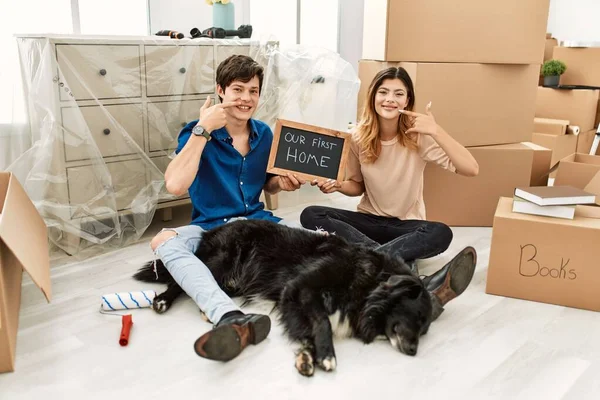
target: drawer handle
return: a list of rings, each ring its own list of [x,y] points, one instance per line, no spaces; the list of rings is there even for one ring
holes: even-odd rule
[[[99,71],[100,75],[105,76],[107,73],[108,72],[104,69],[102,69]]]
[[[182,73],[182,74],[186,72],[186,68],[182,67],[183,68],[180,68],[179,72]]]
[[[105,135],[109,135],[111,133],[110,129],[107,128],[103,130],[103,132]]]

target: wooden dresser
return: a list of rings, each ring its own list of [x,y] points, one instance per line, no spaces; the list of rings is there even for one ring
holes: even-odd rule
[[[188,122],[198,118],[200,108],[208,95],[216,101],[215,75],[218,64],[232,54],[250,55],[265,64],[264,49],[251,40],[175,39],[152,37],[18,36],[18,42],[26,91],[25,96],[33,136],[39,138],[41,148],[33,163],[33,171],[41,172],[46,178],[40,181],[32,180],[29,190],[37,201],[37,206],[51,229],[51,240],[70,254],[91,244],[120,246],[141,235],[151,221],[155,211],[190,202],[188,196],[175,197],[165,191],[163,174],[176,147],[178,133]],[[269,208],[277,207],[268,199]]]

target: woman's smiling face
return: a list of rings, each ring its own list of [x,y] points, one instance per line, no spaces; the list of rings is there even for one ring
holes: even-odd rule
[[[375,97],[375,110],[379,117],[386,119],[396,119],[400,116],[399,111],[407,106],[409,101],[407,88],[400,79],[385,79],[377,90]]]

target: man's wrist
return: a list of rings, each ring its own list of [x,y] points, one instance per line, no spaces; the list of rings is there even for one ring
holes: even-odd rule
[[[199,136],[203,137],[208,141],[211,139],[210,134],[211,131],[207,130],[202,124],[198,123],[192,129],[192,134],[195,136]]]
[[[206,136],[193,134],[191,135],[190,136],[190,140],[193,139],[205,139],[203,140],[208,141],[208,138],[204,137]]]
[[[210,134],[214,129],[212,129],[212,127],[210,125],[198,122],[196,125],[196,126],[200,126],[202,128],[208,133]]]

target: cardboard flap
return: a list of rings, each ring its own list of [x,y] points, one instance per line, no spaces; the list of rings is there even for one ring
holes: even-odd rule
[[[571,161],[573,160],[575,155],[573,154],[571,155],[566,157],[561,160],[556,161],[556,162],[554,165],[550,164],[551,166],[547,173],[543,176],[548,176],[558,169],[562,161]]]
[[[551,152],[553,150],[535,143],[529,142],[522,142],[522,144],[530,148],[535,151],[547,151]]]
[[[51,285],[49,261],[49,250],[46,225],[26,193],[13,174],[1,172],[1,180],[5,182],[8,175],[8,185],[3,202],[3,206],[0,210],[0,238],[17,259],[25,271],[29,273],[33,281],[42,291],[49,302],[51,298]]]
[[[600,206],[600,171],[596,173],[596,174],[585,187],[584,190],[588,192],[592,193],[596,195],[596,204]]]
[[[564,158],[559,162],[557,174],[554,183],[556,185],[568,185],[583,189],[589,184],[591,180],[600,170],[600,156],[594,156],[580,153],[576,153]]]
[[[598,219],[600,219],[600,207],[587,205],[577,205],[575,209],[575,216],[587,218]]]
[[[577,153],[573,153],[555,162],[553,166],[551,163],[551,167],[550,169],[546,175],[550,175],[552,172],[556,171],[559,167],[561,162],[574,162],[576,159]]]

